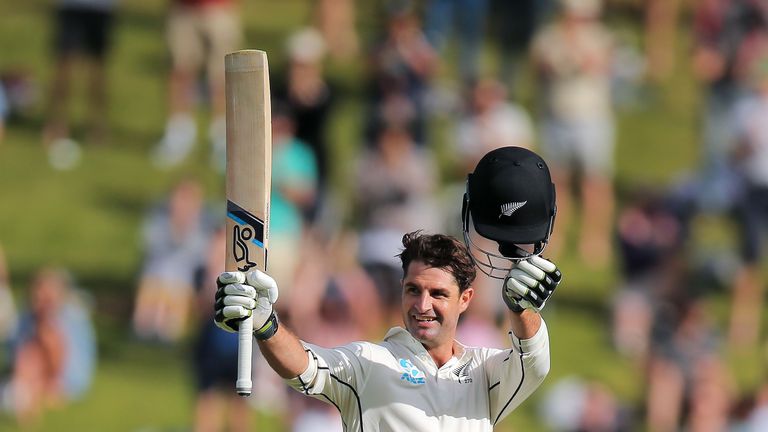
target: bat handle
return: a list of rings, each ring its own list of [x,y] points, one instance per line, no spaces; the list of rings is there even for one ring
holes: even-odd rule
[[[253,318],[249,317],[240,322],[238,333],[239,340],[238,353],[238,374],[236,384],[236,391],[241,396],[250,396],[252,389],[252,381],[251,370],[252,364],[253,324]]]

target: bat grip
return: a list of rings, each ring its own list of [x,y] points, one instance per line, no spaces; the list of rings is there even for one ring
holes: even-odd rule
[[[252,364],[253,324],[253,318],[249,317],[240,322],[238,333],[239,342],[238,351],[238,374],[236,384],[236,391],[241,396],[250,396],[252,389],[252,381],[251,370]]]

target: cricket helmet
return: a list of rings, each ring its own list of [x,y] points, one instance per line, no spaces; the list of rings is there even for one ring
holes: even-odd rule
[[[462,210],[462,218],[464,239],[479,269],[491,277],[504,278],[514,262],[535,255],[541,254],[546,246],[553,228],[556,213],[555,190],[547,164],[539,155],[525,148],[508,146],[490,151],[479,161],[474,171],[468,175]],[[498,252],[487,251],[481,243],[487,243],[472,233],[473,228],[476,234],[497,244]],[[531,245],[525,250],[524,245]]]

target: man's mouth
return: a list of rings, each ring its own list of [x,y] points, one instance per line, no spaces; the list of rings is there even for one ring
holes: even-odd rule
[[[428,316],[414,316],[414,320],[418,322],[423,323],[432,322],[437,320],[436,317]]]

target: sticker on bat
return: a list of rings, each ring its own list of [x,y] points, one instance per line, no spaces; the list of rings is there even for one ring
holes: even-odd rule
[[[232,232],[232,253],[238,265],[238,271],[246,271],[258,265],[253,261],[249,255],[248,241],[263,249],[264,247],[264,222],[236,204],[231,201],[227,201],[227,217],[236,222]]]

